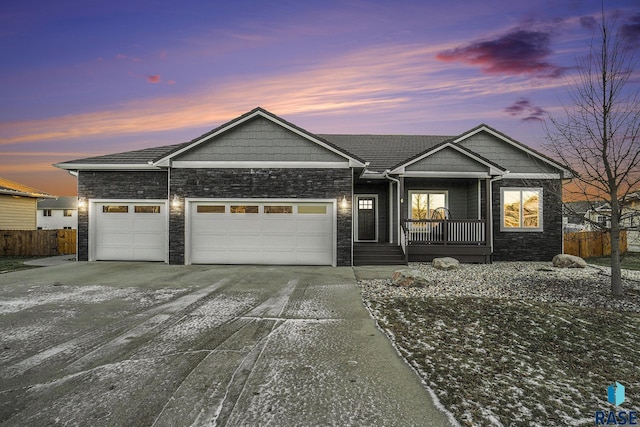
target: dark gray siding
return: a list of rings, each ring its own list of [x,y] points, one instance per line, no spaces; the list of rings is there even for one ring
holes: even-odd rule
[[[313,161],[348,162],[345,158],[299,135],[264,118],[258,117],[208,141],[173,159],[180,161],[188,160],[193,161]]]
[[[354,187],[354,195],[366,194],[368,195],[373,194],[378,196],[378,242],[389,242],[389,198],[388,189],[389,185],[387,180],[381,182],[378,184],[356,184]]]
[[[440,171],[473,172],[488,172],[490,168],[451,148],[445,148],[406,167],[406,171]]]
[[[171,207],[169,226],[170,241],[169,256],[171,264],[184,264],[185,233],[184,198],[305,198],[332,199],[339,201],[345,195],[351,207],[352,179],[352,169],[171,169],[171,198],[176,194],[183,202],[180,208]],[[337,264],[342,266],[351,265],[351,237],[352,233],[351,208],[342,209],[338,203],[337,232]]]
[[[513,146],[486,132],[480,132],[461,142],[461,145],[473,151],[507,169],[512,173],[558,173],[559,171],[546,163],[526,153],[521,149]]]
[[[493,259],[499,261],[550,261],[556,255],[562,252],[562,206],[561,201],[560,180],[524,180],[504,179],[493,183],[492,190],[494,250]],[[543,232],[500,232],[500,225],[502,218],[502,210],[500,204],[500,191],[501,187],[518,187],[543,188]]]
[[[168,189],[167,171],[79,171],[78,178],[78,197],[89,199],[167,199]],[[88,261],[88,209],[78,209],[78,261]]]
[[[480,219],[478,215],[479,215],[478,204],[479,200],[478,193],[479,192],[478,181],[470,183],[467,187],[467,215],[466,219]]]

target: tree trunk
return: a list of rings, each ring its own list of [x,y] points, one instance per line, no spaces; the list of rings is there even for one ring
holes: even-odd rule
[[[622,282],[621,278],[620,243],[620,212],[617,199],[615,197],[612,201],[611,230],[610,234],[611,240],[611,292],[614,297],[619,297],[623,296]]]

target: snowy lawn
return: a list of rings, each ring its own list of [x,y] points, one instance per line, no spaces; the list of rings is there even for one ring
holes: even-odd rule
[[[417,299],[404,298],[370,301],[370,308],[382,328],[392,339],[403,356],[416,370],[442,403],[462,425],[593,425],[595,411],[615,409],[607,402],[606,387],[617,380],[626,386],[626,400],[623,406],[626,410],[640,409],[640,315],[547,304],[484,298],[431,298]]]

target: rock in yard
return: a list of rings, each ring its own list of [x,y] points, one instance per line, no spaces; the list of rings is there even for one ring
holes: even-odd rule
[[[585,268],[587,265],[586,261],[580,257],[572,255],[566,254],[559,254],[553,257],[552,263],[555,267],[566,268]]]
[[[403,287],[426,287],[429,283],[428,279],[419,271],[417,270],[404,269],[395,271],[392,276],[392,284],[396,286]]]
[[[450,270],[455,269],[459,267],[459,262],[457,259],[449,257],[445,257],[441,258],[434,258],[432,262],[432,266],[437,269],[442,270]]]

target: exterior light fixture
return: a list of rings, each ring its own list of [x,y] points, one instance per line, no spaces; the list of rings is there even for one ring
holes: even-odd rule
[[[176,193],[173,197],[172,199],[171,206],[175,208],[179,208],[181,205],[181,203],[179,198]]]
[[[79,209],[83,209],[86,208],[87,204],[86,198],[82,197],[79,197],[78,199],[77,206]]]
[[[343,197],[341,201],[341,206],[344,210],[345,209],[348,207],[348,203],[345,195],[343,195]]]

